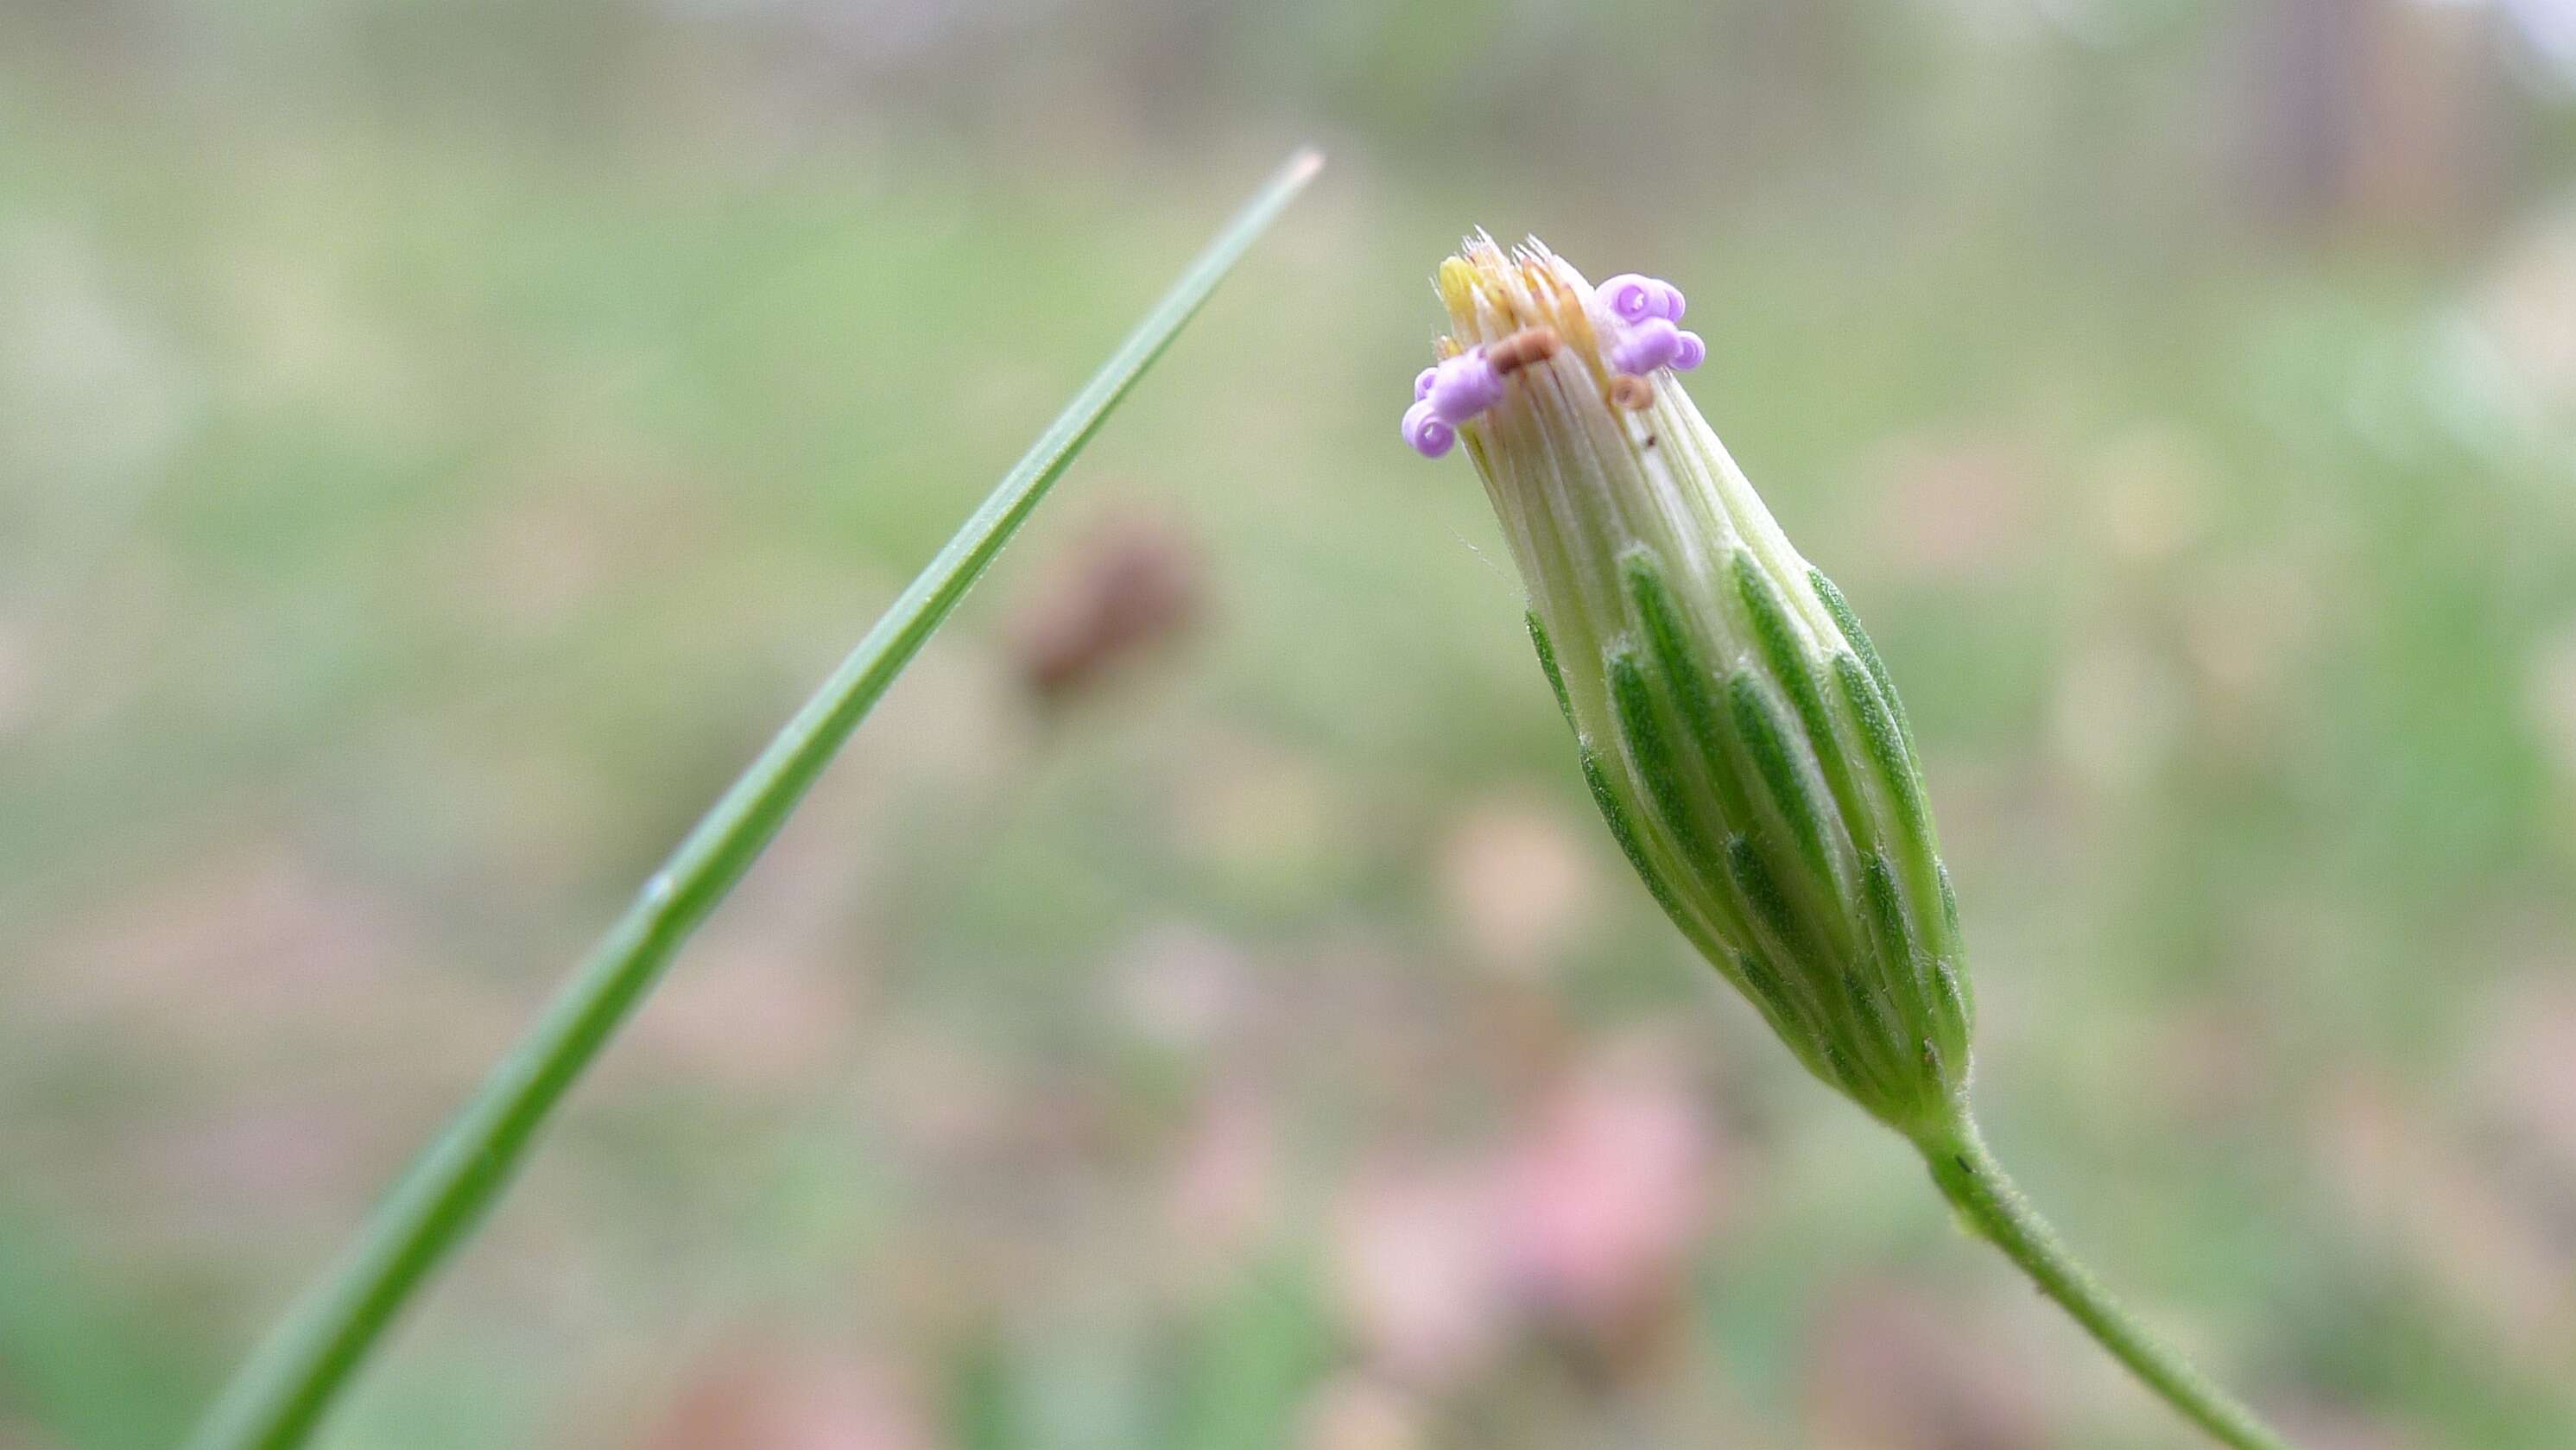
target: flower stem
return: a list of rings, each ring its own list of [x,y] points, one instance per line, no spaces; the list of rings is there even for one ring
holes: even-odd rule
[[[1955,1120],[1916,1138],[1940,1190],[1975,1230],[1993,1243],[2145,1384],[2181,1414],[2217,1440],[2238,1450],[2291,1450],[2289,1442],[2132,1317],[2073,1256],[2003,1171],[1963,1108]]]

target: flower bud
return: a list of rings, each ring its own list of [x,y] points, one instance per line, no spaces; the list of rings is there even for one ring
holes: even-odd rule
[[[1440,354],[1457,357],[1533,328],[1553,329],[1562,346],[1508,375],[1495,402],[1456,429],[1482,477],[1528,589],[1531,637],[1580,746],[1583,772],[1615,838],[1671,920],[1748,997],[1807,1068],[1901,1130],[1930,1130],[1952,1118],[1968,1078],[1971,1008],[1955,913],[1905,718],[1883,665],[1839,592],[1796,552],[1667,366],[1632,379],[1609,353],[1635,334],[1634,321],[1535,241],[1508,256],[1482,236],[1441,266],[1437,284],[1453,325]]]

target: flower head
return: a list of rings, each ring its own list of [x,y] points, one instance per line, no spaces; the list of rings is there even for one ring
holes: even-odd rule
[[[1706,356],[1702,340],[1673,326],[1685,304],[1669,283],[1625,273],[1598,289],[1534,240],[1508,255],[1481,235],[1441,266],[1436,282],[1452,326],[1405,422],[1407,440],[1432,457],[1463,441],[1498,514],[1529,593],[1531,635],[1581,749],[1582,768],[1615,838],[1676,925],[1754,1004],[1809,1069],[1900,1129],[1927,1130],[1950,1119],[1967,1085],[1971,1010],[1955,915],[1907,725],[1883,665],[1840,594],[1796,552],[1674,376]]]

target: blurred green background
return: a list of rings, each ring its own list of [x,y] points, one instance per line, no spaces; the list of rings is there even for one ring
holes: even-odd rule
[[[1407,452],[1395,422],[1440,321],[1427,278],[1466,227],[1540,234],[1585,270],[1671,276],[1714,352],[1690,386],[1788,528],[1871,622],[1916,718],[1981,989],[1981,1096],[1998,1151],[2137,1307],[2317,1450],[2576,1445],[2576,5],[2348,0],[1860,0],[1230,7],[1165,0],[581,0],[552,5],[60,0],[0,8],[0,1447],[165,1447],[649,870],[1264,170],[1310,138],[1332,166],[1112,424],[612,1051],[474,1246],[404,1325],[324,1437],[341,1447],[1196,1447],[1695,1446],[1978,1450],[2192,1443],[1993,1255],[1955,1232],[1904,1147],[1809,1079],[1673,936],[1596,824],[1522,631],[1517,586],[1469,467]]]

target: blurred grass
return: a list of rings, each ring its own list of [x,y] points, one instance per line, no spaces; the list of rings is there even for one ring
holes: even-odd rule
[[[1981,984],[1982,1094],[1998,1148],[2108,1276],[2222,1373],[2329,1445],[2559,1447],[2576,1418],[2562,1372],[2576,1337],[2567,971],[2576,939],[2576,507],[2567,376],[2545,343],[2568,282],[2564,182],[2544,112],[2498,213],[2431,229],[2284,234],[2178,181],[2213,140],[2205,27],[2170,21],[2122,49],[1957,44],[1908,69],[1930,11],[1827,6],[1803,40],[1732,19],[1676,40],[1658,75],[1791,54],[1864,99],[1832,123],[1621,129],[1626,96],[1584,122],[1640,154],[1534,133],[1532,67],[1607,64],[1560,32],[1329,33],[1296,54],[1349,127],[1347,168],[1285,230],[1269,286],[1219,296],[1193,348],[1089,455],[1106,493],[1187,524],[1207,553],[1214,601],[1189,643],[1050,725],[1023,706],[1006,625],[1034,582],[1005,563],[709,933],[703,988],[654,1004],[469,1263],[356,1399],[333,1444],[693,1444],[735,1361],[871,1365],[931,1444],[1329,1444],[1342,1421],[1413,1413],[1432,1443],[1638,1435],[1753,1445],[1868,1443],[1848,1417],[1912,1350],[1874,1306],[1937,1294],[1977,1359],[1924,1372],[1941,1393],[2035,1400],[2056,1444],[2169,1445],[2169,1432],[1934,1212],[1903,1153],[1812,1088],[1670,940],[1589,820],[1473,481],[1395,446],[1395,408],[1436,324],[1426,276],[1463,226],[1537,230],[1582,266],[1676,277],[1715,350],[1692,389],[1791,531],[1871,620],[1921,730]],[[349,77],[465,74],[500,42],[325,71],[321,97],[66,80],[40,26],[0,116],[0,814],[0,1446],[157,1446],[483,1065],[591,927],[958,514],[1266,138],[1121,120],[1110,62],[1059,90],[1059,123],[904,121],[752,149],[700,115],[531,98],[584,44],[533,53],[527,82],[388,102]],[[1520,1141],[1564,1075],[1640,1051],[1675,1068],[1716,1146],[1676,1349],[1567,1348],[1533,1315],[1458,1368],[1398,1371],[1354,1302],[1347,1241],[1381,1178],[1440,1173]],[[1253,1141],[1249,1223],[1181,1203],[1195,1163]],[[1485,913],[1567,868],[1577,883],[1512,968]],[[1178,74],[1230,76],[1271,32],[1223,28]],[[917,73],[885,109],[971,102]]]

